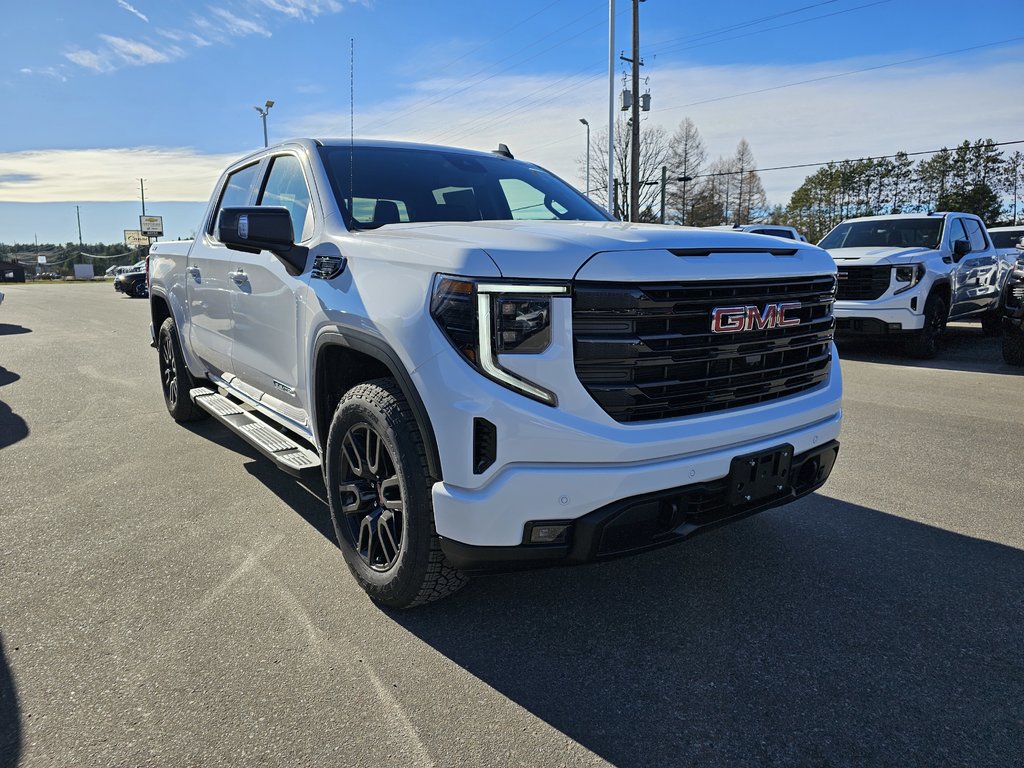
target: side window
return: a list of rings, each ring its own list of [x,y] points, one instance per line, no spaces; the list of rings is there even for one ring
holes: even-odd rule
[[[947,241],[951,250],[956,240],[969,240],[966,232],[963,227],[962,220],[958,218],[948,220],[949,234]]]
[[[500,184],[507,201],[512,220],[551,220],[559,218],[567,213],[568,209],[557,201],[546,197],[543,191],[521,179],[512,178],[510,179],[500,179]]]
[[[283,206],[290,211],[293,226],[295,241],[301,242],[311,235],[313,222],[310,205],[310,194],[298,158],[292,155],[281,155],[273,159],[267,179],[257,204],[261,206]]]
[[[249,204],[251,191],[256,177],[259,164],[255,163],[230,174],[222,191],[220,200],[207,229],[208,234],[215,235],[221,210],[227,207],[243,207]]]
[[[972,251],[984,251],[987,247],[987,243],[985,235],[979,222],[973,219],[963,219],[971,245]]]

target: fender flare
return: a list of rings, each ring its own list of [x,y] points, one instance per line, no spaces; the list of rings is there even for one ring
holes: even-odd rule
[[[442,480],[441,464],[435,434],[426,408],[405,365],[391,347],[378,337],[356,329],[334,327],[323,330],[316,338],[313,349],[310,387],[314,431],[318,444],[326,448],[327,434],[320,434],[320,420],[315,410],[320,408],[319,378],[316,374],[322,350],[328,346],[341,346],[371,357],[384,365],[395,379],[411,408],[424,442],[428,467],[432,478],[436,481]],[[329,415],[325,423],[329,424]]]

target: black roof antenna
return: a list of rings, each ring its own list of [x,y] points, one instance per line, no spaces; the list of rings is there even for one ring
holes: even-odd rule
[[[492,153],[501,156],[505,157],[509,159],[514,159],[514,157],[508,148],[506,144],[500,142],[496,150],[492,150]]]

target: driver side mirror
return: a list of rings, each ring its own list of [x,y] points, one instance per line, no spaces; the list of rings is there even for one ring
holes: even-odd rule
[[[290,273],[294,275],[303,272],[309,249],[295,244],[293,224],[289,210],[284,207],[260,206],[227,208],[222,209],[218,223],[217,238],[229,249],[250,253],[258,253],[264,250],[270,251],[283,262]]]
[[[954,259],[957,263],[966,255],[971,252],[971,247],[969,241],[964,239],[957,239],[953,245],[953,253]]]

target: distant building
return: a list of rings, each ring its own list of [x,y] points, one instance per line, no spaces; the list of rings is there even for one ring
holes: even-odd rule
[[[0,283],[5,282],[19,282],[23,283],[26,281],[25,274],[25,270],[23,266],[15,262],[6,262],[0,261]]]

